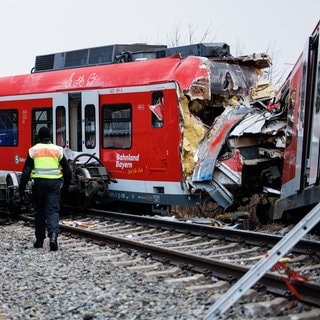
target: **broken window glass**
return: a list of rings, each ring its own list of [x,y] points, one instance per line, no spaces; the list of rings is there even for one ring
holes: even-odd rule
[[[152,105],[149,106],[152,116],[152,127],[155,128],[161,128],[163,125],[163,118],[164,102],[163,93],[161,92],[154,92],[152,95]]]

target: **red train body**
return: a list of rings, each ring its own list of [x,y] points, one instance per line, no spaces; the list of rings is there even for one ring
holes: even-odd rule
[[[310,36],[306,44],[304,49],[280,90],[278,94],[278,107],[287,111],[286,142],[284,152],[284,156],[282,176],[282,183],[280,197],[274,205],[273,212],[273,217],[276,219],[282,217],[283,213],[289,214],[294,213],[299,209],[300,216],[320,201],[320,190],[319,186],[320,178],[320,132],[319,128],[320,112],[320,44],[319,40],[320,20],[316,27]]]
[[[181,90],[187,90],[194,79],[208,77],[206,68],[201,68],[202,60],[198,57],[192,57],[182,60],[177,56],[167,58],[122,64],[114,64],[58,71],[37,73],[0,79],[0,113],[10,115],[15,133],[15,139],[8,142],[0,142],[2,153],[7,155],[1,162],[1,170],[18,172],[22,170],[28,148],[36,141],[36,132],[43,125],[49,126],[53,133],[53,142],[66,147],[70,153],[74,151],[93,154],[100,159],[117,181],[115,189],[110,188],[110,196],[116,199],[158,203],[154,195],[148,199],[148,194],[160,194],[169,198],[177,197],[188,198],[182,187],[183,177],[179,147],[181,143],[182,131],[180,120],[177,79]],[[179,199],[168,199],[166,203],[179,202]],[[185,62],[189,66],[179,73]],[[160,109],[151,111],[150,106]]]
[[[51,129],[54,143],[65,147],[66,156],[72,161],[84,157],[82,164],[87,165],[89,160],[97,160],[108,172],[108,192],[92,194],[95,184],[91,183],[95,169],[81,168],[76,192],[89,197],[93,202],[106,203],[113,201],[121,201],[150,204],[156,209],[179,205],[207,205],[209,201],[226,210],[239,207],[243,199],[258,195],[258,204],[270,204],[279,201],[267,215],[272,218],[280,218],[285,210],[284,199],[299,190],[305,188],[305,184],[292,189],[292,184],[306,174],[299,164],[313,162],[312,167],[318,164],[310,149],[304,148],[304,159],[298,150],[306,143],[312,144],[319,151],[319,137],[301,142],[301,128],[306,120],[300,109],[305,67],[302,60],[297,65],[279,94],[281,100],[276,100],[274,93],[261,79],[261,70],[270,66],[269,58],[265,54],[233,58],[226,50],[227,46],[223,45],[220,54],[216,54],[217,46],[210,47],[192,46],[200,51],[199,55],[175,54],[168,57],[161,57],[166,50],[152,50],[156,55],[160,52],[160,57],[122,63],[93,63],[86,65],[69,59],[69,67],[63,68],[62,57],[68,57],[68,53],[41,57],[45,60],[60,57],[60,60],[52,60],[49,68],[36,70],[31,74],[0,78],[0,149],[3,156],[0,162],[2,181],[6,180],[7,188],[16,188],[28,148],[37,141],[36,133],[41,126],[46,125]],[[313,77],[309,86],[314,91],[314,99],[308,104],[319,110],[318,68],[310,66]],[[293,86],[296,97],[294,107],[288,105],[284,98],[288,87],[291,95]],[[310,133],[316,130],[311,123],[319,118],[317,111],[309,115]],[[131,52],[120,53],[120,61],[134,60]],[[311,170],[313,184],[318,184],[318,169]],[[6,191],[4,197],[7,201],[14,193]],[[203,50],[216,53],[202,57]],[[313,55],[314,64],[319,65],[318,56]],[[98,170],[97,176],[105,176],[107,172]],[[314,37],[318,37],[319,25],[314,33]]]

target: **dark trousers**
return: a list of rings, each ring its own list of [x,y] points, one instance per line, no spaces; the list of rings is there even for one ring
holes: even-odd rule
[[[37,240],[43,240],[46,236],[45,232],[47,228],[49,238],[52,233],[56,233],[58,236],[59,228],[60,199],[60,188],[62,183],[61,179],[38,179],[34,179],[33,192],[32,191],[35,213],[35,235]]]

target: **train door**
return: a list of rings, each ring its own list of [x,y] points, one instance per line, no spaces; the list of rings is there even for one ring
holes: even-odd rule
[[[180,182],[183,181],[181,166],[181,142],[182,144],[180,110],[178,106],[179,102],[177,98],[177,92],[175,86],[168,85],[167,90],[159,90],[151,92],[149,110],[149,119],[147,120],[151,122],[151,127],[150,134],[148,139],[149,143],[148,148],[149,152],[148,169],[149,176],[148,179],[152,181]],[[162,187],[153,187],[153,191],[159,193],[164,192],[168,192],[169,184],[166,184],[167,191]]]
[[[151,143],[149,147],[150,155],[150,179],[158,180],[160,176],[167,174],[167,156],[168,151],[167,150],[169,141],[167,141],[164,129],[164,95],[162,91],[156,91],[152,92],[150,109],[151,116],[150,120],[152,129],[151,130]]]
[[[99,121],[98,122],[99,116],[99,109],[98,92],[94,91],[90,92],[83,92],[81,102],[81,110],[82,126],[81,124],[82,132],[82,151],[86,153],[94,154],[99,157]]]
[[[53,142],[61,146],[69,148],[74,151],[94,154],[99,158],[99,151],[98,104],[98,92],[84,92],[82,93],[61,93],[53,97],[53,132],[56,132]]]
[[[69,147],[69,136],[68,125],[69,121],[68,104],[69,106],[68,97],[68,93],[63,93],[54,96],[53,99],[53,143],[63,147]]]

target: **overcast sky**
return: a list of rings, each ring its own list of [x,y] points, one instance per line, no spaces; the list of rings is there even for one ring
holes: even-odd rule
[[[224,42],[230,45],[232,56],[266,52],[274,58],[274,67],[278,70],[289,70],[289,66],[295,62],[304,47],[309,36],[320,19],[320,0],[270,0],[266,1],[252,0],[156,0],[89,0],[0,0],[1,23],[0,76],[29,73],[33,66],[37,55],[119,43],[133,43],[164,44],[170,46],[175,40],[176,33],[180,36],[179,45],[187,45],[191,34],[193,43],[200,42],[202,37],[207,34],[204,42]]]

